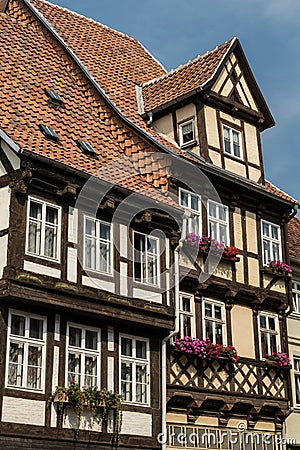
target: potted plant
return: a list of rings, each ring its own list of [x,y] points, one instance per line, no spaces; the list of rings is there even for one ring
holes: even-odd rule
[[[281,352],[274,352],[271,354],[267,354],[265,355],[266,361],[270,361],[274,363],[278,366],[281,367],[283,367],[290,368],[291,362],[291,361],[287,353]]]
[[[290,275],[292,274],[292,270],[290,266],[287,264],[279,260],[269,260],[268,263],[267,267],[274,273],[280,275]]]
[[[220,359],[222,358],[227,359],[235,363],[238,361],[239,357],[236,348],[233,346],[225,346],[222,344],[215,344],[211,342],[209,338],[203,340],[189,336],[186,336],[183,338],[176,339],[175,344],[175,348],[181,352],[187,355],[193,355],[199,358],[204,359]]]

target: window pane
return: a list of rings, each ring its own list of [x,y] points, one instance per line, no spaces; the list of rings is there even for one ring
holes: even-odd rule
[[[125,356],[132,356],[132,341],[131,339],[122,337],[121,340],[121,354]]]
[[[209,226],[210,233],[210,237],[217,240],[218,236],[217,235],[217,224],[214,222],[210,221]]]
[[[279,238],[278,231],[279,231],[278,227],[277,227],[273,225],[271,225],[271,230],[272,238],[279,240]]]
[[[58,223],[58,210],[55,208],[49,207],[51,206],[46,206],[46,222],[52,224],[57,225]]]
[[[188,208],[189,204],[188,206],[188,194],[186,192],[182,191],[180,191],[180,202],[181,206]]]
[[[214,313],[215,318],[221,320],[222,318],[221,307],[217,305],[215,305],[214,307],[214,311],[215,315]]]
[[[265,329],[267,328],[266,321],[266,316],[260,315],[260,328],[264,328]]]
[[[136,340],[136,357],[139,358],[146,359],[146,342],[138,340]]]
[[[273,252],[272,259],[277,260],[279,260],[280,256],[279,245],[275,243],[272,243],[272,248]]]
[[[75,347],[81,347],[82,343],[82,330],[78,328],[73,327],[69,327],[69,345]]]
[[[212,304],[208,303],[205,303],[205,316],[208,317],[212,317]]]
[[[295,386],[296,400],[296,404],[299,405],[300,403],[300,375],[296,374],[295,377]]]
[[[187,297],[182,297],[182,307],[183,311],[190,312],[191,312],[191,298]]]
[[[28,246],[28,251],[32,253],[39,254],[40,254],[41,250],[41,222],[32,222],[30,219],[29,223],[29,227]]]
[[[11,342],[9,350],[9,356],[8,379],[8,385],[17,386],[22,386],[23,373],[24,343],[15,343]]]
[[[215,338],[214,342],[218,344],[222,344],[223,342],[223,328],[222,324],[216,323],[215,326]]]
[[[133,400],[132,391],[132,363],[122,362],[121,367],[121,392],[122,396],[125,401],[131,401]]]
[[[97,384],[97,357],[95,356],[86,356],[85,359],[85,371],[84,386],[87,387],[95,387]]]
[[[199,203],[200,203],[199,197],[194,195],[191,195],[191,209],[198,211],[199,211],[200,207]]]
[[[261,332],[261,345],[262,357],[263,357],[270,352],[268,346],[268,344],[267,333]]]
[[[275,321],[274,317],[268,317],[269,327],[270,330],[275,330]]]
[[[263,235],[268,237],[270,236],[269,229],[269,225],[263,222]]]
[[[224,206],[219,206],[219,219],[223,221],[227,221],[227,208],[223,207]]]
[[[185,143],[189,142],[194,140],[193,126],[192,122],[187,123],[189,124],[184,125],[181,127],[182,137],[182,142]]]
[[[25,317],[17,315],[12,314],[11,319],[11,334],[21,336],[25,336]]]
[[[90,236],[96,236],[96,222],[94,220],[86,219],[86,234]]]
[[[69,352],[68,359],[68,380],[69,384],[71,383],[75,383],[81,386],[81,379],[80,375],[81,369],[81,355],[82,354],[78,353]]]
[[[230,140],[230,130],[229,128],[224,126],[223,129],[224,137],[225,139]]]
[[[94,270],[96,270],[96,239],[89,238],[85,238],[85,264],[86,268]]]
[[[277,352],[277,339],[275,334],[270,334],[270,353],[274,353]]]
[[[189,232],[191,233],[195,233],[196,235],[200,235],[201,225],[201,217],[197,215],[195,215],[195,216],[189,219]]]
[[[209,321],[210,320],[205,320],[205,336],[211,340],[211,342],[214,342],[215,339],[213,329],[213,322]]]
[[[97,350],[97,332],[89,330],[86,330],[85,337],[85,347],[86,349],[90,349]]]
[[[264,257],[264,263],[265,265],[268,261],[272,259],[271,257],[271,253],[270,242],[265,240],[263,241]]]
[[[37,389],[41,389],[41,380],[42,358],[42,347],[38,346],[29,346],[28,353],[27,377],[27,388]]]
[[[191,320],[191,316],[183,315],[183,336],[191,336],[192,334]]]
[[[107,243],[101,243],[100,246],[100,265],[99,270],[103,272],[110,272],[110,245]]]
[[[29,334],[30,338],[38,339],[42,340],[43,338],[43,321],[38,319],[30,318],[30,325]]]
[[[223,225],[219,225],[219,231],[220,235],[219,237],[219,241],[225,243],[227,242],[227,227]]]
[[[209,202],[209,215],[212,217],[217,218],[217,208],[216,204]]]
[[[45,225],[45,232],[44,255],[48,257],[55,258],[57,258],[57,227],[53,227]]]
[[[136,368],[136,401],[140,403],[147,403],[147,369],[145,365],[137,365]]]
[[[33,219],[41,220],[42,218],[42,205],[39,203],[35,203],[37,202],[30,201],[30,213],[29,211],[30,218],[35,218]]]
[[[230,141],[225,138],[224,141],[225,152],[227,153],[231,153],[231,148]]]
[[[110,225],[108,225],[101,223],[100,226],[100,238],[109,241],[110,239]]]

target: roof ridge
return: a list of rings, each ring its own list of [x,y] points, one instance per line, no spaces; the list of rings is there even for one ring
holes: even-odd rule
[[[194,58],[184,63],[162,75],[146,82],[142,84],[142,87],[145,87],[163,79],[174,73],[176,73],[192,64],[196,63],[196,62],[214,52],[222,46],[231,42],[235,39],[236,39],[234,36],[233,38],[218,45],[212,49],[205,52],[205,53],[198,55]]]
[[[115,29],[92,18],[83,15],[75,11],[73,11],[68,8],[55,4],[50,1],[46,0],[35,0],[52,6],[52,7],[60,9],[77,16],[81,18],[92,22],[104,28],[130,40],[135,42],[141,46],[151,58],[157,62],[166,73],[166,70],[162,63],[156,58],[152,55],[150,51],[137,39],[131,36],[130,36],[123,32]]]

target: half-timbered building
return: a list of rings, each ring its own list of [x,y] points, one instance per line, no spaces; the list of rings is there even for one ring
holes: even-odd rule
[[[136,40],[87,18],[41,0],[8,0],[0,2],[0,58],[3,75],[1,79],[0,232],[0,363],[0,444],[8,449],[23,448],[107,448],[115,442],[115,410],[102,422],[95,421],[84,404],[79,423],[69,402],[62,406],[47,400],[57,385],[67,387],[71,382],[93,388],[97,386],[122,395],[123,409],[119,448],[153,449],[164,448],[280,449],[283,426],[291,398],[289,369],[268,361],[267,354],[287,351],[287,315],[292,304],[290,276],[273,271],[270,260],[288,261],[287,224],[295,213],[295,200],[265,180],[260,133],[275,123],[236,37],[168,73]],[[186,352],[176,344],[176,338],[209,338],[213,345],[236,347],[240,359],[217,355],[203,358]],[[212,242],[221,244],[216,256],[211,254]],[[199,245],[201,238],[210,243],[210,250]]]

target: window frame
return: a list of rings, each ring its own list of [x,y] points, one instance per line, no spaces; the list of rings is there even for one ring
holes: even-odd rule
[[[271,334],[277,336],[276,341],[276,352],[280,352],[281,350],[281,337],[280,332],[278,315],[277,314],[265,311],[260,311],[257,316],[258,330],[259,348],[259,352],[260,358],[265,358],[265,354],[264,356],[262,352],[261,337],[261,332],[263,331],[268,334],[268,345],[269,347],[268,354],[270,354],[269,349],[270,351],[270,336]],[[260,325],[260,319],[261,315],[262,316],[269,318],[270,317],[274,318],[275,322],[275,330],[271,330],[270,328],[262,329]]]
[[[292,286],[293,304],[293,308],[292,315],[300,318],[300,281],[292,281]],[[297,288],[295,287],[296,285],[297,287]],[[295,294],[295,298],[294,296]]]
[[[81,362],[80,375],[81,383],[79,383],[79,387],[85,386],[84,381],[85,373],[84,369],[85,357],[87,355],[91,356],[97,354],[97,366],[99,370],[97,372],[97,382],[95,386],[101,387],[101,329],[99,328],[87,326],[72,322],[67,322],[66,331],[66,343],[65,366],[65,386],[69,386],[68,375],[69,374],[68,365],[69,358],[68,357],[70,348],[84,356]],[[97,350],[88,349],[81,347],[75,347],[69,345],[70,335],[70,327],[77,328],[81,330],[84,334],[84,336],[82,332],[81,342],[83,342],[85,338],[86,331],[92,331],[97,333]]]
[[[137,405],[143,407],[150,407],[151,403],[151,375],[150,371],[151,367],[150,348],[150,339],[148,338],[132,335],[121,333],[119,335],[119,392],[122,396],[122,361],[132,363],[135,367],[139,364],[145,364],[147,368],[146,370],[147,384],[147,402],[145,403],[137,402],[136,399],[136,370],[133,371],[132,380],[132,397],[136,401],[130,401],[123,399],[123,404],[133,405]],[[135,343],[132,346],[133,354],[134,356],[128,356],[122,355],[122,338],[130,339]],[[146,342],[146,359],[136,358],[136,341]]]
[[[215,323],[217,323],[222,324],[222,328],[223,340],[222,344],[226,346],[227,344],[227,323],[226,312],[225,303],[222,302],[217,300],[206,297],[202,297],[202,331],[203,340],[207,338],[205,330],[206,330],[206,326],[205,305],[207,303],[218,306],[221,308],[221,319],[216,319],[213,317],[207,317],[207,319],[214,323],[214,336],[215,334]],[[215,343],[217,342],[212,342]]]
[[[293,382],[293,403],[295,407],[295,408],[300,409],[300,356],[299,354],[296,354],[292,355],[292,362]],[[299,370],[296,370],[295,367],[295,360],[299,361]],[[298,384],[296,381],[296,376],[299,379]],[[297,401],[297,397],[299,397],[299,404]],[[299,385],[299,388],[297,390],[297,384]],[[297,392],[299,392],[298,394],[297,396]]]
[[[7,336],[6,362],[5,367],[5,387],[9,389],[20,390],[28,392],[45,393],[46,360],[47,342],[47,317],[29,313],[22,311],[13,309],[9,309],[8,319]],[[11,342],[23,342],[24,346],[22,386],[16,386],[8,384],[10,345]],[[41,388],[36,388],[26,387],[27,380],[28,356],[28,347],[31,345],[37,345],[42,347],[41,383]],[[12,315],[20,316],[25,318],[25,336],[11,335]],[[43,339],[29,338],[29,329],[30,319],[35,319],[43,322]]]
[[[59,205],[43,200],[36,198],[37,197],[28,196],[27,203],[26,231],[25,254],[26,255],[35,257],[49,261],[60,263],[61,261],[61,235],[62,229],[61,225],[62,217],[62,209]],[[42,205],[41,233],[41,249],[44,249],[45,239],[45,227],[46,207],[48,206],[58,211],[57,236],[57,249],[56,247],[57,254],[57,258],[53,258],[42,254],[38,254],[33,252],[30,252],[28,248],[29,244],[29,233],[30,211],[30,207],[31,201]]]
[[[223,146],[223,150],[225,155],[230,155],[231,157],[241,161],[244,161],[243,149],[242,144],[242,132],[236,128],[233,127],[229,125],[222,123],[222,128]],[[236,156],[234,153],[234,147],[233,132],[236,132],[238,136],[239,142],[239,144],[240,156]],[[230,146],[230,152],[226,151],[225,142],[225,137],[224,128],[228,128],[230,135],[230,142],[229,140]]]
[[[213,238],[219,242],[223,242],[220,238],[220,225],[222,225],[226,227],[226,241],[223,243],[226,245],[230,245],[230,237],[229,230],[230,226],[229,221],[229,208],[228,206],[218,202],[208,199],[207,204],[207,218],[208,234],[210,234],[210,222],[212,222],[216,223],[217,227],[217,237]],[[210,204],[214,204],[217,208],[221,207],[225,209],[226,213],[226,221],[224,221],[220,218],[211,216],[209,211],[210,205]]]
[[[192,119],[185,120],[184,122],[178,124],[179,132],[179,139],[180,147],[183,147],[188,146],[194,143],[195,143],[196,139],[195,132],[195,122],[194,118],[190,118]],[[193,138],[190,140],[186,142],[183,142],[183,127],[191,123],[192,125]]]
[[[262,251],[262,258],[263,266],[267,266],[268,262],[269,261],[265,261],[264,246],[264,241],[266,240],[271,243],[270,250],[271,248],[271,256],[270,260],[276,260],[278,259],[274,257],[273,249],[273,245],[274,241],[277,245],[278,243],[279,251],[279,260],[282,261],[282,244],[281,233],[281,229],[280,225],[277,224],[266,220],[265,219],[261,219],[261,231]],[[272,226],[277,227],[278,231],[279,240],[264,235],[263,228],[264,223],[265,225],[266,223],[269,227]]]
[[[148,286],[156,287],[160,287],[161,284],[160,279],[161,272],[160,249],[160,238],[155,236],[152,236],[148,234],[133,230],[133,275],[134,283],[144,284]],[[140,280],[136,278],[136,271],[135,266],[136,262],[135,255],[136,250],[134,245],[135,241],[135,237],[136,235],[145,236],[143,237],[150,238],[156,240],[157,244],[156,266],[157,268],[156,278],[157,282],[156,283],[152,283],[148,281],[149,279],[148,272],[147,270],[147,274],[146,279],[142,279]],[[148,261],[147,256],[148,252],[145,245],[146,259],[146,265]],[[139,263],[142,266],[143,263],[140,260]]]
[[[83,217],[83,267],[85,271],[87,271],[102,274],[108,276],[112,276],[113,274],[114,263],[113,234],[113,230],[112,223],[84,214]],[[96,269],[86,267],[86,220],[93,220],[96,224],[96,234],[95,238],[96,242]],[[110,270],[106,272],[99,269],[100,261],[99,243],[104,240],[98,236],[100,236],[100,226],[101,224],[110,226],[110,238],[109,242],[110,246]]]
[[[202,199],[201,195],[195,193],[186,189],[179,187],[178,196],[178,202],[180,206],[186,210],[190,211],[196,215],[198,216],[198,220],[199,236],[203,235],[202,234]],[[194,196],[198,198],[199,204],[199,210],[196,210],[191,207],[191,200],[192,196]],[[188,195],[188,207],[185,206],[181,204],[181,194],[184,193]],[[192,218],[191,218],[189,219],[188,220],[188,230],[190,233],[194,232],[192,229]]]
[[[179,295],[179,338],[184,338],[185,334],[183,333],[184,325],[184,316],[187,316],[191,318],[191,336],[194,337],[196,336],[196,332],[195,313],[195,306],[194,295],[188,293],[182,292],[180,292]],[[185,311],[183,307],[183,298],[185,297],[190,299],[191,311],[189,312]]]

